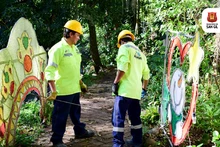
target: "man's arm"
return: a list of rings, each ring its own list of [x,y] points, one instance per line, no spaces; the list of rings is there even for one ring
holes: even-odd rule
[[[119,83],[121,79],[125,73],[124,71],[118,70],[113,84],[112,87],[112,92],[116,95],[118,95]]]
[[[146,90],[147,89],[148,81],[150,80],[143,80],[142,87],[142,89]]]
[[[48,95],[47,100],[53,100],[51,101],[56,100],[57,94],[55,83],[55,81],[53,80],[49,80],[48,82],[51,92],[49,96]]]
[[[51,92],[56,92],[56,90],[55,81],[53,80],[49,80],[48,82]]]
[[[119,82],[125,73],[124,71],[118,70],[114,81],[114,84],[119,83]]]

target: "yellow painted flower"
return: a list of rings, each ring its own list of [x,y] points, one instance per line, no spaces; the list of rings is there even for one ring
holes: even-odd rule
[[[187,81],[190,82],[192,79],[194,83],[198,83],[199,81],[199,68],[202,61],[204,57],[204,52],[202,48],[200,46],[200,41],[199,32],[196,32],[195,39],[193,46],[190,48],[189,53],[189,68],[187,77]]]

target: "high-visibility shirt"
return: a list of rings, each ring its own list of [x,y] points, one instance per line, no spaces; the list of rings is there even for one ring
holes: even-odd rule
[[[58,95],[67,95],[76,93],[81,92],[80,87],[80,78],[81,80],[80,74],[81,54],[78,49],[75,45],[72,45],[72,48],[62,37],[61,41],[56,44],[50,49],[48,53],[49,57],[48,64],[45,70],[45,78],[48,80],[55,80],[55,84]]]
[[[116,60],[117,62],[117,69],[125,72],[125,73],[122,77],[119,83],[119,86],[118,95],[130,98],[137,99],[141,99],[142,85],[142,79],[147,80],[150,78],[150,71],[148,67],[146,57],[136,45],[132,42],[128,42],[128,43],[121,45],[118,52]]]

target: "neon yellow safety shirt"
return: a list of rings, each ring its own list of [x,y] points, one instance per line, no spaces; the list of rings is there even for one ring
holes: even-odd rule
[[[55,80],[55,84],[58,95],[67,95],[76,93],[81,92],[79,82],[81,78],[80,74],[81,54],[78,49],[75,45],[72,45],[72,48],[62,37],[61,41],[54,45],[48,52],[49,58],[48,64],[45,70],[45,78],[48,80]]]
[[[132,42],[129,42],[120,46],[116,60],[117,62],[117,69],[125,72],[125,73],[119,83],[119,86],[118,95],[130,98],[137,99],[141,99],[142,85],[142,79],[147,80],[150,78],[150,71],[147,64],[146,58],[145,56],[137,46]]]

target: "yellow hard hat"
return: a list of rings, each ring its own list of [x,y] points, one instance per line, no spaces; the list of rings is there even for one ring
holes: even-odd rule
[[[118,36],[118,41],[117,46],[119,49],[120,45],[120,39],[127,37],[126,35],[130,35],[133,42],[135,38],[136,37],[132,34],[134,33],[132,33],[128,30],[124,30],[120,32]]]
[[[77,32],[82,35],[83,33],[81,23],[75,20],[70,20],[68,21],[67,21],[65,25],[64,26],[64,27],[73,31]]]

